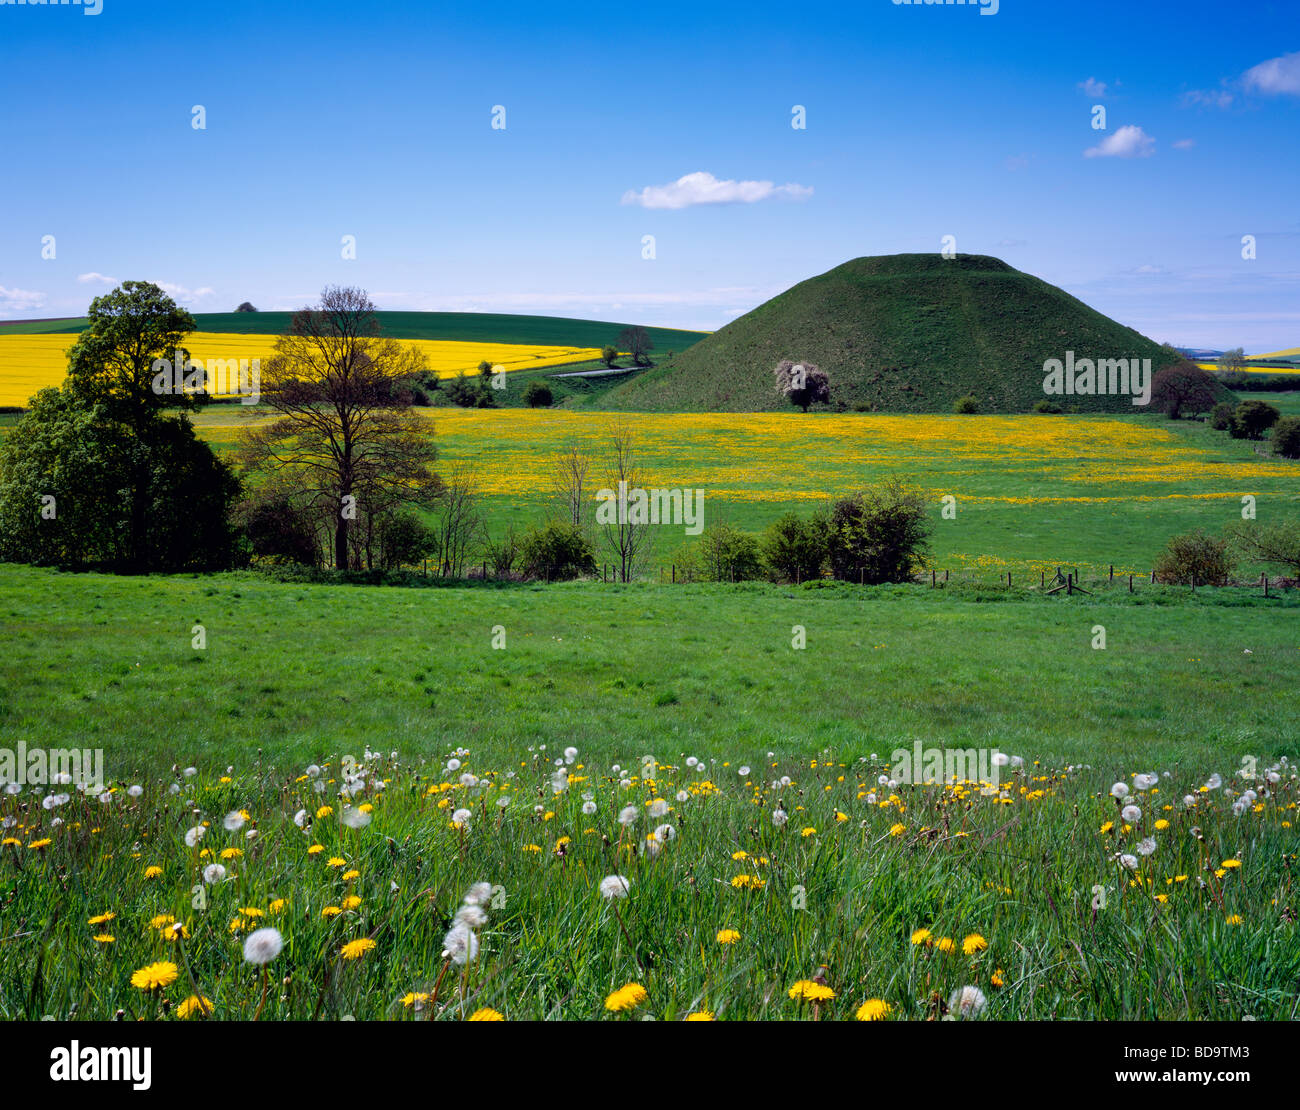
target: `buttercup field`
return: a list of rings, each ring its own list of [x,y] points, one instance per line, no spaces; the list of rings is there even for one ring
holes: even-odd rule
[[[1023,3],[718,6],[658,12],[434,6],[179,9],[142,0],[1,7],[11,146],[27,151],[0,236],[0,1015],[25,1045],[22,1084],[98,1083],[175,1098],[196,1053],[246,1060],[268,1022],[296,1037],[342,1020],[359,1059],[422,1059],[428,1044],[475,1053],[466,1021],[583,1023],[625,1055],[656,1024],[782,1022],[800,1037],[834,1024],[875,1054],[1067,1052],[1081,1084],[1259,1088],[1287,1073],[1284,1025],[1300,1018],[1300,370],[1295,128],[1300,119],[1300,26],[1276,5],[1063,8]],[[196,42],[221,67],[162,87],[131,76]],[[290,1083],[266,1060],[258,1091]],[[251,43],[274,44],[274,65],[252,61]]]

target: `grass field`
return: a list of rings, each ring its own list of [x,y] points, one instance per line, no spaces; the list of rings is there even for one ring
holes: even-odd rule
[[[444,466],[461,463],[475,475],[491,527],[530,523],[546,513],[551,459],[566,441],[580,442],[597,454],[614,419],[622,419],[634,432],[647,473],[646,486],[705,489],[705,523],[724,518],[755,532],[788,508],[803,511],[883,478],[896,477],[915,483],[932,501],[934,560],[941,567],[1034,573],[1066,562],[1095,572],[1114,563],[1118,571],[1145,573],[1169,536],[1199,525],[1216,531],[1240,516],[1242,495],[1256,496],[1258,515],[1300,516],[1296,462],[1257,456],[1252,445],[1193,422],[1171,422],[1156,418],[952,416],[849,414],[604,414],[584,411],[427,409]],[[197,416],[200,433],[220,450],[230,450],[246,422],[260,417],[229,405]],[[655,561],[667,565],[684,536],[664,528]],[[956,520],[942,520],[940,498],[949,493],[958,499]]]
[[[214,1016],[460,1018],[488,1008],[508,1018],[714,1015],[721,1018],[852,1018],[866,1002],[889,1019],[979,1012],[992,1018],[1286,1018],[1296,1014],[1296,783],[1291,763],[1300,751],[1294,700],[1297,602],[1234,591],[1001,600],[919,588],[607,587],[382,589],[276,583],[252,575],[127,579],[0,567],[0,634],[4,641],[0,745],[103,747],[111,798],[35,806],[31,792],[0,795],[5,826],[0,855],[0,1016],[171,1017],[190,995],[210,1001]],[[1001,768],[997,788],[879,783],[913,742],[1001,750],[1026,762]],[[269,989],[240,949],[249,932],[270,925],[284,937]],[[464,912],[476,958],[456,964],[466,934],[445,936],[470,883],[491,884],[481,908]],[[1109,788],[1124,781],[1142,813],[1121,817]],[[1278,782],[1232,778],[1247,756]],[[630,879],[625,899],[602,898],[602,877]],[[792,651],[792,626],[806,628],[807,649]],[[206,648],[193,648],[194,624],[205,626]]]

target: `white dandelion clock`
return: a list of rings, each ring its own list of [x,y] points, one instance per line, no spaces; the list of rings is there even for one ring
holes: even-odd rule
[[[245,819],[242,813],[238,811],[232,811],[227,814],[223,820],[223,826],[226,830],[231,832],[239,830],[245,823]]]
[[[622,809],[618,816],[618,822],[624,826],[630,826],[637,821],[639,815],[636,806],[627,806]]]
[[[455,810],[452,816],[452,822],[458,827],[468,827],[473,815],[470,810],[463,808]]]
[[[206,883],[211,884],[220,882],[225,879],[227,872],[225,866],[216,862],[205,867],[203,871],[203,877]]]
[[[444,937],[443,956],[459,966],[464,966],[476,959],[479,949],[479,943],[476,935],[469,926],[461,922],[456,922]]]
[[[1132,804],[1122,807],[1121,816],[1124,821],[1130,823],[1134,823],[1140,820],[1142,816],[1142,811],[1140,807]]]
[[[1129,794],[1129,788],[1127,784],[1123,782],[1115,782],[1110,789],[1110,795],[1115,798],[1122,799]]]
[[[966,985],[953,992],[948,1004],[949,1012],[956,1017],[962,1019],[971,1019],[979,1017],[986,1007],[987,1003],[985,996],[978,987],[971,985]]]
[[[279,930],[273,927],[264,927],[251,933],[246,937],[243,948],[244,960],[251,964],[264,965],[275,959],[283,949],[283,938]]]
[[[492,884],[485,882],[479,882],[472,885],[464,896],[463,901],[466,905],[486,905],[492,897]]]
[[[599,885],[599,889],[601,896],[608,900],[626,897],[630,889],[631,880],[620,875],[609,875],[602,879]]]
[[[341,822],[347,827],[357,830],[367,827],[371,822],[371,816],[369,812],[353,806],[346,806],[340,817]]]
[[[186,832],[184,838],[185,842],[188,847],[195,847],[204,838],[207,830],[205,826],[199,825],[191,828]]]
[[[774,826],[778,828],[784,827],[788,820],[788,815],[783,809],[777,808],[772,812],[772,821]]]
[[[648,807],[648,813],[651,818],[660,818],[667,814],[669,807],[667,802],[661,799],[654,799]]]

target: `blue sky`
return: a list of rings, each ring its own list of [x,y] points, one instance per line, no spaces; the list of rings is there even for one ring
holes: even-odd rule
[[[114,279],[158,280],[195,311],[227,311],[246,298],[262,309],[302,307],[328,282],[363,286],[382,308],[532,312],[713,329],[791,285],[858,255],[937,250],[951,234],[959,251],[994,254],[1161,341],[1261,351],[1300,346],[1300,11],[1293,0],[1160,4],[998,0],[997,11],[870,0],[836,4],[352,4],[186,3],[102,0],[102,10],[0,3],[0,124],[6,156],[0,163],[0,319],[77,314]],[[1093,105],[1106,107],[1106,131],[1091,128]],[[807,129],[791,128],[793,105],[805,106]],[[341,258],[343,236],[355,236],[356,259]],[[207,129],[192,127],[192,106],[203,105]],[[492,129],[493,106],[505,106],[505,129]],[[1254,235],[1256,258],[1242,259],[1244,235]],[[55,236],[55,258],[41,258],[45,235]],[[642,258],[645,235],[654,235],[655,258]]]

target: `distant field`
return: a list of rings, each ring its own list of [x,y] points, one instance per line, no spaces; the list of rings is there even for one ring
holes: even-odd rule
[[[530,524],[547,512],[552,458],[565,442],[579,442],[598,454],[609,429],[621,418],[635,433],[647,486],[705,489],[705,523],[725,519],[756,532],[785,510],[809,511],[827,499],[892,476],[919,486],[932,501],[934,559],[939,566],[984,571],[991,577],[1009,570],[1036,575],[1065,562],[1096,572],[1114,563],[1118,571],[1144,573],[1169,536],[1199,525],[1215,531],[1240,516],[1242,495],[1257,496],[1260,514],[1300,515],[1299,463],[1258,456],[1255,447],[1199,424],[1133,417],[733,414],[609,414],[578,410],[483,410],[426,408],[440,454],[439,467],[462,463],[475,477],[491,528]],[[233,447],[241,428],[261,417],[231,405],[198,415],[199,433],[221,451]],[[655,561],[667,565],[685,537],[678,529],[663,529]],[[957,520],[940,518],[940,498],[949,493],[958,499]],[[605,481],[596,465],[592,492]]]
[[[523,344],[537,346],[601,347],[615,343],[618,333],[628,324],[546,316],[484,313],[426,312],[380,312],[375,314],[384,333],[397,338],[440,340],[492,344]],[[287,332],[293,315],[289,312],[229,313],[194,313],[198,332],[278,335]],[[21,334],[78,333],[88,325],[85,317],[6,324],[0,321],[0,336]],[[657,351],[680,350],[704,337],[708,333],[647,326],[646,330]]]
[[[492,342],[413,339],[406,342],[424,352],[431,369],[441,378],[454,378],[459,372],[474,374],[480,361],[486,360],[511,372],[587,361],[599,357],[599,349],[556,346],[538,346]],[[41,388],[60,385],[66,373],[66,351],[76,339],[69,333],[10,335],[0,328],[0,405],[23,405]],[[185,340],[191,357],[205,361],[215,359],[268,359],[274,353],[274,335],[213,332],[195,332]]]

